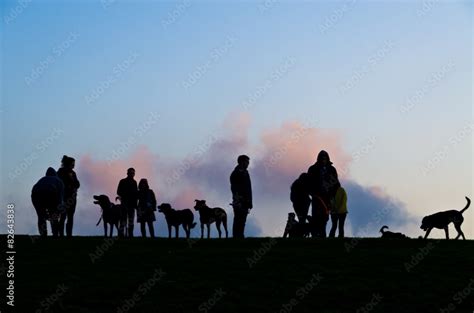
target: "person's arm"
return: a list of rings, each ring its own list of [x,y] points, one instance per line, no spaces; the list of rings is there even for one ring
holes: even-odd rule
[[[121,199],[123,196],[123,182],[124,181],[120,180],[117,188],[117,194]]]
[[[155,212],[157,207],[157,202],[155,194],[152,189],[151,191],[150,189],[152,200],[152,207]]]
[[[73,170],[72,174],[74,175],[72,175],[74,187],[76,190],[80,188],[80,183],[75,172]]]

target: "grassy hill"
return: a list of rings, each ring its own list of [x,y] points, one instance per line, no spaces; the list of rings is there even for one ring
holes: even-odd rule
[[[120,240],[95,237],[78,237],[71,240],[49,238],[43,240],[20,235],[16,240],[16,312],[273,312],[406,312],[474,312],[474,241],[398,240],[364,239],[326,240],[289,240],[265,238],[240,240],[188,240],[147,239]],[[3,277],[0,289],[5,290]]]

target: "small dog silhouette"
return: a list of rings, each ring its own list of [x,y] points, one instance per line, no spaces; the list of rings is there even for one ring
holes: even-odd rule
[[[408,238],[407,236],[403,234],[398,232],[396,233],[390,231],[386,231],[389,227],[385,225],[380,230],[380,231],[382,234],[382,238],[399,239],[403,239]]]
[[[306,223],[306,221],[300,222],[296,221],[296,217],[295,213],[290,213],[288,214],[288,218],[284,233],[283,238],[305,238],[309,237],[309,236],[311,232],[311,216],[306,217],[310,223]]]

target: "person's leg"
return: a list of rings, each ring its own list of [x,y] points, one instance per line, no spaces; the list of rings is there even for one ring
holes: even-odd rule
[[[154,229],[153,221],[149,221],[148,224],[150,235],[151,238],[155,238]]]
[[[41,213],[41,209],[37,209],[38,223],[38,229],[41,237],[47,237],[47,226],[45,212]]]
[[[77,201],[74,195],[73,197],[70,198],[70,202],[66,209],[67,222],[66,223],[66,233],[67,237],[72,237],[73,226],[74,220],[74,216],[76,208],[77,202]]]
[[[240,222],[239,219],[240,219],[239,210],[235,208],[234,209],[234,213],[233,226],[232,235],[233,233],[233,238],[238,238]]]
[[[135,209],[136,208],[130,207],[126,210],[128,210],[128,232],[129,238],[133,238],[134,234],[133,235],[134,227],[135,213]]]
[[[339,215],[339,238],[344,238],[344,227],[345,221],[347,214],[348,213],[344,213]]]
[[[336,214],[331,214],[331,219],[332,225],[329,236],[330,238],[334,238],[335,237],[336,229],[337,229],[338,215]]]
[[[145,222],[141,222],[140,225],[141,234],[143,238],[146,238],[146,224]]]
[[[57,234],[58,236],[63,237],[64,235],[65,227],[65,223],[67,216],[66,212],[62,212],[60,215],[59,220],[57,224],[57,230],[56,228]]]
[[[311,230],[312,228],[311,233],[312,237],[315,238],[319,237],[319,224],[320,222],[318,217],[319,213],[318,214],[319,206],[319,201],[318,201],[316,196],[313,196],[312,202],[311,207],[312,205],[312,211],[311,216],[312,214],[312,220],[311,225],[312,223]]]

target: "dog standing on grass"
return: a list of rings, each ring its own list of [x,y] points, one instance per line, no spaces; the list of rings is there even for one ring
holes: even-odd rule
[[[228,238],[227,219],[227,215],[225,210],[221,208],[217,207],[213,208],[208,207],[205,200],[195,200],[196,203],[194,209],[199,212],[200,216],[201,230],[201,240],[204,236],[204,226],[207,226],[207,238],[210,238],[210,225],[215,222],[218,233],[220,239],[222,236],[222,234],[220,226],[223,225],[225,232],[226,238]]]
[[[168,228],[169,238],[171,238],[172,227],[175,227],[175,232],[176,238],[179,238],[179,227],[181,224],[184,229],[186,234],[186,238],[190,238],[190,234],[191,230],[197,225],[194,222],[194,215],[190,209],[178,210],[173,209],[169,203],[163,203],[158,206],[158,211],[164,214],[167,224]]]
[[[104,231],[104,236],[107,237],[107,229],[110,224],[110,237],[114,236],[113,235],[114,225],[117,229],[119,238],[124,236],[123,230],[125,228],[123,224],[124,216],[126,216],[126,209],[121,205],[111,203],[109,197],[105,195],[94,195],[94,204],[98,204],[101,208],[102,212],[101,216],[97,224],[97,227],[103,219]]]
[[[446,235],[446,239],[449,239],[449,232],[448,227],[450,223],[453,223],[458,235],[455,239],[459,239],[462,235],[462,237],[465,241],[465,236],[461,229],[461,226],[464,220],[463,215],[462,215],[470,206],[471,202],[470,198],[466,197],[467,202],[466,206],[461,211],[453,210],[435,213],[435,214],[427,216],[423,218],[421,227],[426,233],[424,239],[426,239],[430,233],[433,228],[444,229]]]

